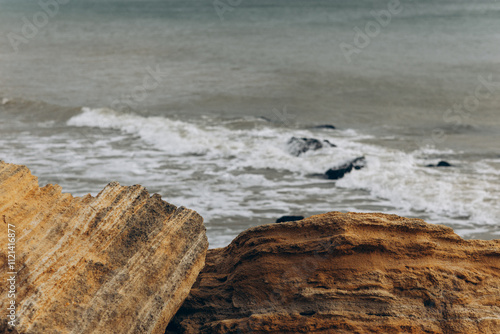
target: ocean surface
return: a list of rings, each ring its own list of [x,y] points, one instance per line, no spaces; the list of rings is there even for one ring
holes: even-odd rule
[[[139,0],[41,0],[0,0],[0,160],[27,165],[39,179],[40,184],[57,183],[73,195],[96,194],[111,180],[125,185],[141,184],[170,203],[195,209],[204,217],[211,247],[224,246],[246,228],[275,221],[280,215],[311,215],[332,211],[383,212],[418,218],[452,227],[465,238],[500,239],[500,0],[390,0],[214,0],[197,1]],[[288,143],[293,136],[327,140],[336,145],[294,156]],[[325,171],[363,155],[367,165],[336,181],[317,177]],[[453,166],[442,168],[426,167],[444,160]],[[333,124],[335,129],[314,127]]]

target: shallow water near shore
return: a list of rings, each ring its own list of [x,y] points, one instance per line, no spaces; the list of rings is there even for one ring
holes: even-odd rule
[[[370,12],[388,9],[386,1],[244,1],[220,17],[211,2],[111,1],[86,1],[64,4],[42,29],[15,53],[6,35],[11,32],[22,34],[23,17],[30,19],[42,9],[35,3],[0,0],[0,160],[27,165],[43,184],[56,182],[73,195],[96,194],[113,179],[124,185],[141,184],[173,204],[196,209],[205,219],[211,247],[223,246],[248,227],[271,222],[283,215],[310,215],[331,211],[387,212],[452,226],[458,234],[469,238],[500,239],[500,151],[500,3],[496,1],[422,1],[400,2],[403,10],[348,62],[339,44],[354,43],[355,29],[375,19]],[[293,157],[286,143],[292,136],[325,139],[337,145]],[[335,181],[312,176],[360,156],[366,157],[366,167]],[[454,166],[447,168],[425,167],[445,159]],[[315,129],[319,124],[334,124],[336,129]]]

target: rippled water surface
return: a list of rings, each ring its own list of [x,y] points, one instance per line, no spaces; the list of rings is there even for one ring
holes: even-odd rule
[[[0,160],[28,165],[43,183],[60,183],[65,191],[78,195],[97,192],[114,179],[125,185],[141,184],[174,204],[195,208],[205,219],[212,248],[226,244],[237,234],[250,226],[272,222],[281,215],[310,215],[330,211],[379,211],[421,218],[453,227],[465,237],[499,238],[500,151],[500,3],[496,1],[402,1],[398,3],[382,1],[266,1],[244,0],[221,11],[208,1],[72,1],[45,10],[37,2],[0,0]],[[327,140],[336,145],[294,156],[287,142],[294,136]],[[322,179],[317,175],[362,155],[367,165],[337,181]],[[46,15],[47,21],[29,35],[29,25]],[[443,160],[453,164],[450,168],[425,167]],[[336,129],[313,129],[318,124],[334,124]],[[389,16],[382,16],[392,8],[398,8]]]

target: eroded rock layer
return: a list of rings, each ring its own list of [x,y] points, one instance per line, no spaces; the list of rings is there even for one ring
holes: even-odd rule
[[[117,183],[110,183],[96,196],[75,197],[62,193],[59,186],[51,184],[39,189],[37,180],[26,167],[0,162],[0,221],[4,235],[0,239],[0,270],[3,278],[7,276],[7,225],[15,228],[16,314],[15,330],[19,333],[93,333],[97,334],[118,333],[163,333],[169,321],[182,304],[203,265],[208,244],[202,219],[195,211],[165,203],[157,194],[150,196],[143,186],[122,187]],[[11,300],[6,292],[7,284],[0,284],[0,308],[5,311]],[[6,316],[2,316],[0,332],[7,332]]]
[[[447,227],[428,224],[421,220],[381,214],[346,214],[333,212],[298,221],[261,226],[244,231],[226,248],[209,250],[205,267],[185,302],[168,327],[167,333],[446,333],[488,333],[493,334],[500,333],[500,241],[463,240]]]

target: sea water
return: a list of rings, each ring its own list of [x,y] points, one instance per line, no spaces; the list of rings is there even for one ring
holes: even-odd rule
[[[204,217],[211,247],[224,246],[246,227],[273,222],[282,215],[311,215],[331,211],[383,212],[422,218],[429,222],[451,226],[464,238],[500,238],[500,2],[492,0],[462,1],[366,1],[245,0],[237,1],[132,1],[120,0],[26,1],[0,0],[0,160],[27,165],[43,184],[56,183],[75,195],[96,194],[109,182],[115,180],[124,185],[141,184],[173,204],[193,208]],[[337,145],[294,156],[287,144],[291,137],[317,138]],[[317,175],[362,155],[367,165],[335,181]],[[453,166],[444,168],[426,167],[444,160]],[[314,127],[326,124],[334,125],[336,129]]]

